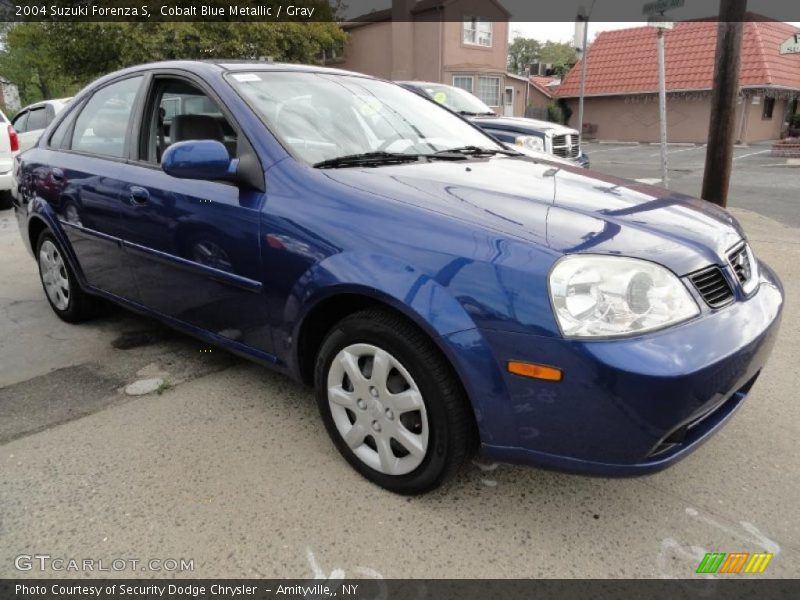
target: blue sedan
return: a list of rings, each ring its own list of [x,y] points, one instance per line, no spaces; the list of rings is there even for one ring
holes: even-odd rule
[[[778,330],[784,295],[776,274],[756,259],[738,222],[724,210],[687,196],[516,153],[444,108],[390,82],[332,69],[264,63],[165,62],[134,67],[105,76],[82,90],[17,164],[15,209],[22,235],[36,259],[45,295],[56,315],[69,323],[91,318],[100,299],[110,300],[314,386],[323,423],[340,454],[364,477],[396,493],[415,494],[435,488],[477,450],[490,459],[605,475],[642,475],[675,463],[717,430],[741,404],[766,363]]]

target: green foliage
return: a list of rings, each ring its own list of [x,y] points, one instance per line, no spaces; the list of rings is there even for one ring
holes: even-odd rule
[[[517,37],[509,44],[508,53],[508,71],[524,76],[527,67],[533,63],[539,63],[552,64],[554,73],[559,75],[563,74],[573,65],[577,62],[577,52],[571,43],[565,43],[548,41],[543,44],[536,40],[529,38]]]
[[[41,99],[68,95],[99,76],[124,67],[152,61],[179,59],[257,59],[270,56],[279,61],[312,63],[318,62],[321,51],[342,45],[346,35],[336,23],[330,21],[312,22],[165,22],[152,20],[147,22],[42,22],[20,23],[1,30],[3,49],[0,53],[0,74],[18,85],[23,105]]]
[[[547,108],[547,120],[556,123],[564,124],[564,113],[562,109],[559,105],[555,103],[550,103]]]
[[[2,46],[0,53],[0,75],[17,85],[23,106],[44,99],[71,96],[78,87],[73,79],[64,73],[55,57],[60,53],[59,48],[44,33],[45,27],[40,23],[21,23],[16,25],[6,24],[0,31],[0,39]]]
[[[791,127],[796,128],[800,128],[800,113],[793,114],[790,118],[789,122]]]
[[[527,68],[531,63],[538,62],[538,58],[540,50],[540,43],[536,40],[528,38],[517,37],[509,44],[508,51],[508,68],[510,72],[524,76]]]
[[[577,62],[577,53],[573,45],[567,42],[563,43],[547,41],[541,47],[539,58],[539,62],[544,63],[551,63],[556,74],[563,74],[569,67]]]

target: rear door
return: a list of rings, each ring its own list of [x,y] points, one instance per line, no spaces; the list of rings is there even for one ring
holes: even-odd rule
[[[60,123],[51,137],[45,150],[36,153],[38,163],[26,166],[38,195],[48,201],[57,215],[75,253],[84,276],[90,286],[130,301],[138,301],[138,294],[130,272],[122,260],[121,240],[122,224],[120,215],[131,181],[131,169],[128,165],[132,124],[144,77],[137,75],[116,80],[95,91],[92,96]]]
[[[263,192],[252,187],[219,181],[178,179],[165,174],[160,167],[161,156],[170,145],[179,141],[211,139],[224,143],[232,159],[239,156],[244,148],[252,154],[249,144],[232,118],[204,83],[187,75],[164,74],[153,76],[142,117],[138,162],[131,167],[135,172],[123,195],[136,200],[124,203],[121,214],[125,225],[125,254],[133,269],[143,304],[153,310],[187,324],[272,354],[271,335],[267,325],[266,302],[262,293],[259,232],[260,212]]]

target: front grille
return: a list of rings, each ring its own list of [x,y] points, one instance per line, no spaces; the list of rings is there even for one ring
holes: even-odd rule
[[[750,259],[746,244],[742,243],[727,254],[728,260],[735,273],[738,280],[741,284],[747,283],[752,275]]]
[[[733,292],[721,269],[716,266],[712,266],[689,276],[690,280],[707,304],[713,308],[718,308],[727,304],[733,300]]]
[[[552,149],[554,155],[564,158],[575,158],[579,156],[580,152],[580,141],[578,135],[567,134],[563,135],[552,136]]]

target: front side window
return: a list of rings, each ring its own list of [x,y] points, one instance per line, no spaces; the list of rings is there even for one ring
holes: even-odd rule
[[[478,78],[478,83],[477,96],[481,101],[490,106],[499,106],[500,88],[500,77],[490,77],[482,76]]]
[[[493,23],[485,18],[479,17],[465,17],[463,25],[463,42],[466,44],[488,47],[492,47],[492,35]]]
[[[126,154],[126,138],[135,98],[142,80],[141,75],[113,83],[97,91],[86,104],[76,119],[70,149],[110,157],[123,158]]]
[[[237,154],[237,134],[234,128],[226,118],[215,101],[199,88],[186,80],[173,78],[159,78],[156,83],[153,100],[149,104],[151,111],[147,120],[149,124],[144,142],[145,154],[144,159],[150,162],[159,163],[167,147],[176,142],[194,140],[214,140],[224,144],[231,158],[235,158]]]
[[[356,76],[301,72],[262,71],[245,73],[238,72],[229,74],[229,81],[273,133],[294,156],[307,163],[314,164],[344,156],[378,152],[415,155],[429,155],[441,151],[468,146],[503,150],[495,141],[447,110],[439,107],[417,94],[392,83]]]

